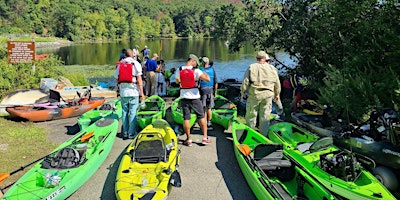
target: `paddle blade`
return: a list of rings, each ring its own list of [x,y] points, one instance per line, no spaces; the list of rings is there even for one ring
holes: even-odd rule
[[[86,142],[93,136],[94,132],[95,131],[92,131],[86,134],[81,137],[81,142],[84,143],[82,142]]]
[[[249,156],[251,153],[251,149],[248,145],[244,144],[237,144],[236,146],[241,153],[246,156]]]
[[[2,173],[4,174],[0,174],[0,184],[2,184],[3,183],[5,179],[6,179],[11,175],[8,173]]]
[[[181,187],[182,185],[181,181],[181,177],[179,171],[175,170],[171,175],[171,177],[169,182],[170,182],[172,186],[177,187]]]

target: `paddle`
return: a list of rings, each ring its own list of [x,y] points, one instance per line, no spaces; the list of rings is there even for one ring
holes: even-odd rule
[[[47,156],[49,155],[47,155],[45,156],[40,158],[24,166],[20,167],[20,168],[9,173],[4,173],[0,174],[0,184],[2,184],[5,180],[6,179],[12,175],[20,171],[21,171],[30,166],[33,164],[34,164],[43,159]]]
[[[254,159],[250,156],[251,152],[251,148],[246,144],[237,144],[236,146],[239,151],[248,159],[249,159],[251,163],[257,170],[267,181],[263,181],[261,178],[260,180],[266,188],[267,189],[269,193],[274,194],[280,199],[287,200],[292,200],[293,198],[285,192],[283,190],[283,188],[279,185],[273,182],[265,173],[256,163]],[[282,192],[286,193],[284,194],[282,194]]]
[[[168,173],[167,174],[171,173],[171,166],[174,161],[175,160],[176,160],[175,162],[176,170],[173,172],[172,173],[169,182],[170,182],[172,186],[176,187],[180,187],[182,186],[180,172],[179,174],[178,167],[178,159],[177,159],[181,152],[181,148],[183,147],[180,147],[176,155],[173,159],[168,167],[168,169],[165,169],[164,173]]]

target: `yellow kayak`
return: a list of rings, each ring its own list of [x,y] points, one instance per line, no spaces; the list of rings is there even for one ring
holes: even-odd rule
[[[135,137],[123,156],[116,177],[115,191],[117,199],[131,199],[135,200],[142,199],[166,199],[172,186],[181,187],[181,182],[179,172],[177,171],[180,161],[180,151],[178,148],[178,140],[176,134],[166,121],[162,119],[158,119],[151,124],[147,126]]]

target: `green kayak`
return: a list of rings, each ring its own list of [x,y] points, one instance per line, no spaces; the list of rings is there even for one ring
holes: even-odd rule
[[[228,93],[228,89],[227,87],[223,85],[219,85],[217,89],[217,95],[220,95],[226,97]]]
[[[66,199],[83,185],[96,171],[105,160],[112,148],[118,129],[118,118],[101,118],[85,129],[81,131],[58,147],[51,153],[36,164],[28,171],[6,192],[2,198],[6,200],[29,199],[29,200],[38,199],[45,199],[49,200],[58,199],[62,200]]]
[[[237,117],[237,108],[235,104],[234,104],[224,97],[220,95],[217,95],[214,100],[214,107],[212,110],[212,117],[211,121],[220,125],[224,127],[224,129],[228,129],[231,121],[236,119]]]
[[[247,182],[257,199],[270,200],[274,199],[278,200],[299,199],[325,199],[327,200],[336,199],[330,192],[316,181],[307,173],[283,156],[282,145],[273,143],[264,136],[247,126],[234,120],[232,123],[232,135],[235,155],[242,172]]]
[[[396,199],[371,173],[361,167],[360,163],[356,159],[353,152],[341,150],[332,144],[333,140],[332,137],[319,137],[293,124],[286,122],[281,122],[270,126],[268,133],[268,137],[274,142],[284,145],[284,154],[294,163],[311,176],[318,182],[337,196],[343,199],[370,199],[381,200]]]
[[[180,102],[181,98],[179,97],[172,102],[171,107],[172,116],[175,123],[183,125],[183,113],[182,109],[180,105]],[[192,127],[196,121],[196,115],[193,113],[191,113],[190,123],[190,127]]]
[[[110,101],[106,102],[102,105],[83,114],[78,118],[78,124],[81,130],[85,129],[87,127],[96,121],[103,117],[107,116],[115,117],[110,115],[110,114],[114,114],[118,115],[117,118],[120,118],[122,115],[122,108],[121,101],[118,99]]]
[[[178,87],[169,86],[167,89],[167,92],[168,96],[173,97],[179,97],[180,95],[180,89],[179,85]]]
[[[139,107],[139,108],[136,115],[137,121],[139,125],[142,129],[145,128],[145,127],[158,119],[161,119],[165,117],[166,111],[166,103],[162,98],[157,95],[153,95],[145,99],[145,107]]]

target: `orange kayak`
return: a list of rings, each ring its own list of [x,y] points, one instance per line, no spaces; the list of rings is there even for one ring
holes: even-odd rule
[[[103,97],[93,97],[89,100],[85,98],[81,98],[79,101],[73,102],[75,101],[68,102],[64,104],[59,103],[58,105],[46,104],[28,105],[12,107],[7,107],[6,109],[10,116],[19,117],[26,119],[33,122],[52,120],[59,119],[68,118],[77,116],[81,115],[86,112],[103,104],[106,98]]]

